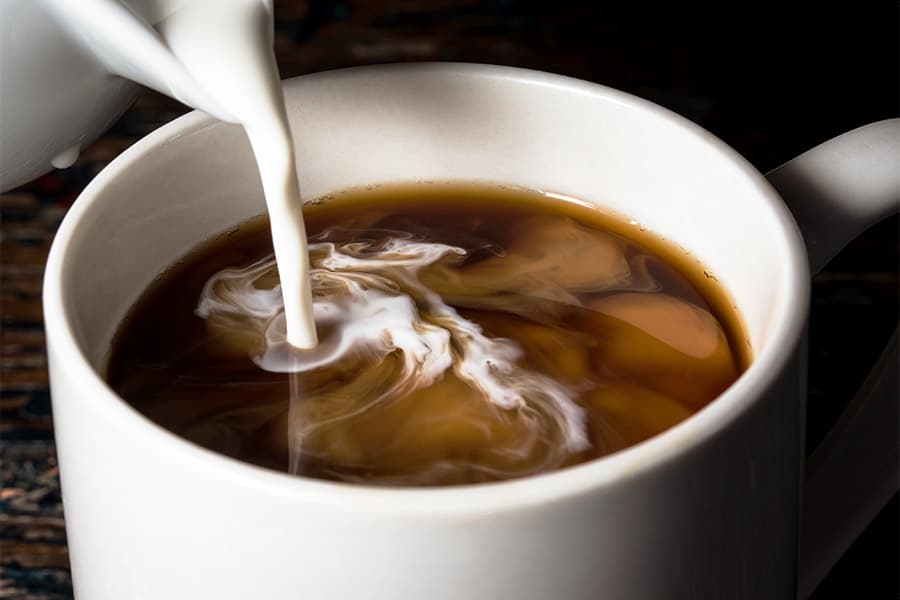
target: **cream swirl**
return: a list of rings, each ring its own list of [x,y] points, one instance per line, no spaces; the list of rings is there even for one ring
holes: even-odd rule
[[[342,242],[320,241],[328,236],[318,236],[310,245],[313,309],[321,340],[315,348],[301,351],[287,343],[282,296],[278,287],[274,256],[244,268],[223,270],[214,275],[204,286],[196,312],[220,338],[237,337],[260,368],[272,372],[298,374],[349,363],[376,369],[390,357],[398,357],[400,366],[386,375],[373,376],[372,391],[353,389],[354,394],[369,394],[365,401],[343,402],[348,391],[311,392],[309,397],[291,399],[289,430],[292,471],[299,463],[299,455],[310,451],[305,439],[339,420],[350,419],[375,406],[430,386],[450,374],[480,394],[484,401],[529,422],[529,434],[518,441],[519,448],[507,449],[527,456],[543,433],[556,431],[562,439],[559,456],[546,456],[546,461],[557,462],[564,454],[585,450],[590,446],[582,408],[575,401],[577,389],[521,366],[522,349],[511,339],[488,337],[477,323],[467,319],[418,279],[421,268],[460,261],[467,253],[466,249],[444,244],[417,240],[400,232],[380,238]]]

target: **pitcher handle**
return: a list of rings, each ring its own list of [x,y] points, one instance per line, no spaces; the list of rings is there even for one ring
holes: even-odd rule
[[[898,389],[898,333],[896,328],[884,351],[863,385],[820,445],[806,461],[801,517],[799,551],[798,598],[807,599],[844,553],[900,487],[900,393]],[[770,172],[767,177],[791,209],[806,242],[812,274],[816,273],[850,241],[872,225],[898,211],[900,207],[900,119],[889,119],[858,128],[816,147]]]

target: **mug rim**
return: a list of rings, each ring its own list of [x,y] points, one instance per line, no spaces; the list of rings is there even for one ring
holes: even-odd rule
[[[285,84],[316,78],[352,76],[361,71],[423,73],[450,77],[455,73],[555,87],[570,93],[585,94],[654,113],[687,132],[737,167],[747,184],[754,186],[759,201],[756,210],[768,210],[781,233],[777,241],[784,268],[780,284],[786,299],[774,312],[764,348],[756,354],[749,368],[720,396],[682,422],[646,440],[612,454],[558,470],[505,481],[438,487],[391,487],[313,479],[263,468],[205,449],[157,425],[129,405],[107,385],[81,350],[69,317],[62,282],[69,247],[81,223],[89,219],[94,201],[118,175],[148,154],[190,132],[218,122],[196,109],[162,126],[140,139],[107,165],[82,191],[63,219],[51,247],[44,274],[43,303],[48,353],[60,357],[53,367],[71,371],[85,392],[80,400],[91,402],[119,427],[128,429],[141,441],[223,477],[275,493],[322,501],[332,506],[343,505],[352,510],[384,510],[388,512],[469,513],[476,511],[509,510],[551,500],[560,500],[649,472],[708,440],[745,414],[775,381],[790,360],[804,336],[810,289],[810,277],[805,245],[794,220],[781,198],[760,172],[732,148],[695,123],[652,102],[607,86],[558,74],[515,67],[457,62],[423,62],[352,67],[315,73],[285,80]]]

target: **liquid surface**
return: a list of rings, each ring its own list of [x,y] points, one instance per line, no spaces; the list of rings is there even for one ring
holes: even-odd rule
[[[152,420],[194,442],[233,457],[294,474],[352,482],[393,485],[445,485],[509,479],[556,469],[613,453],[675,425],[713,400],[746,368],[750,354],[727,298],[697,262],[624,221],[575,203],[552,200],[532,191],[471,184],[421,184],[360,190],[307,207],[314,314],[321,337],[318,347],[300,351],[287,343],[282,296],[265,220],[258,219],[202,247],[159,279],[123,325],[111,351],[108,380],[118,393]]]

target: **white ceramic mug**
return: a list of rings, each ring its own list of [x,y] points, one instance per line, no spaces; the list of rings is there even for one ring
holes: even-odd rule
[[[54,413],[74,585],[78,597],[86,600],[161,599],[412,599],[791,598],[797,593],[798,534],[803,470],[806,328],[810,277],[806,248],[795,221],[770,183],[741,157],[701,128],[653,104],[602,86],[553,75],[500,67],[438,64],[363,68],[305,76],[286,83],[302,186],[307,197],[370,183],[421,180],[487,180],[571,195],[622,213],[676,242],[703,262],[731,293],[745,321],[756,361],[727,392],[693,417],[656,437],[607,458],[527,479],[440,489],[388,489],[291,477],[232,460],[188,443],[143,418],[109,389],[100,375],[112,335],[126,311],[158,273],[193,246],[264,210],[256,168],[242,130],[191,112],[138,142],[100,173],[72,207],[56,237],[46,271],[44,301]],[[878,123],[799,159],[774,175],[777,186],[800,191],[826,176],[864,196],[861,210],[840,217],[840,231],[830,225],[836,206],[806,211],[807,233],[815,242],[813,264],[818,265],[842,243],[896,207],[898,190],[897,157],[898,124]],[[864,442],[892,440],[884,419],[896,413],[896,398],[875,380],[859,414],[876,416]],[[895,485],[879,470],[865,486],[882,490],[866,501],[877,510]],[[865,168],[869,189],[842,175],[849,156]],[[818,486],[826,491],[839,484],[824,461]],[[852,449],[849,435],[836,435],[834,447]],[[812,505],[810,513],[829,520],[828,509]]]

